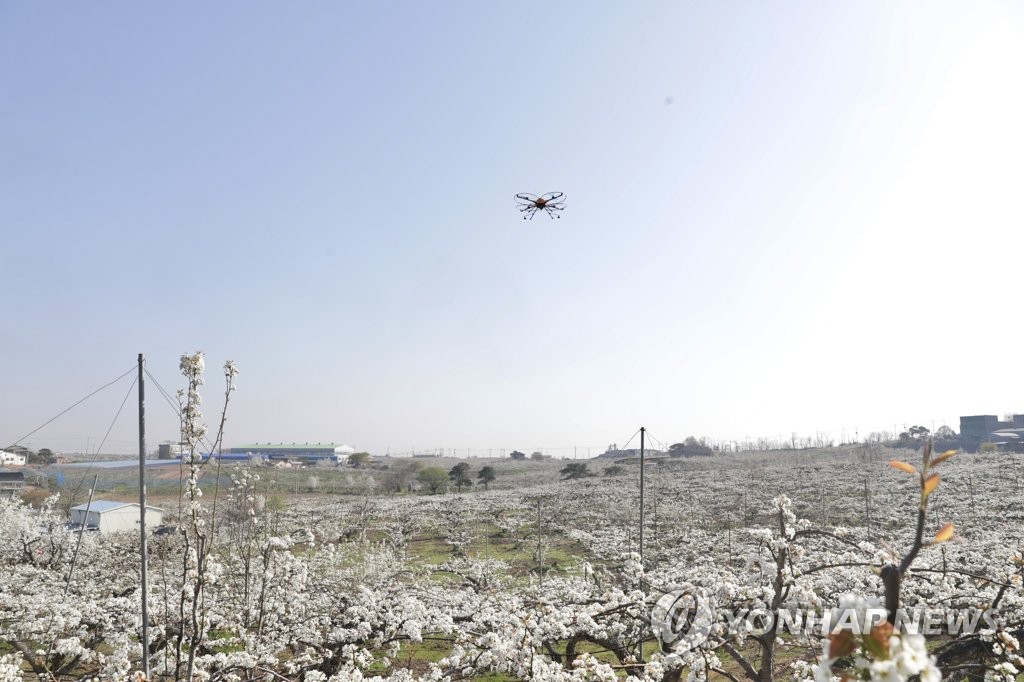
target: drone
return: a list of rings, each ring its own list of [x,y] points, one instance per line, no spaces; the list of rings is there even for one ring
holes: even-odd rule
[[[532,220],[537,212],[543,210],[552,218],[561,218],[557,213],[565,209],[564,192],[550,192],[539,196],[526,193],[522,193],[515,195],[518,210],[525,215],[523,217],[524,220],[528,218]]]

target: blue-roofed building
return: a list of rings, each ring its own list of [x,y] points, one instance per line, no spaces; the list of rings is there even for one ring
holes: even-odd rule
[[[122,502],[99,500],[94,500],[89,504],[83,504],[71,508],[71,525],[76,528],[84,526],[88,530],[97,530],[103,534],[127,530],[136,532],[140,524],[140,511],[138,503]],[[146,521],[148,531],[162,524],[163,510],[158,508],[146,505]]]
[[[310,461],[325,460],[343,464],[355,450],[350,446],[333,443],[293,443],[289,444],[279,443],[269,443],[263,444],[257,443],[232,447],[229,452],[233,455],[244,455],[264,457],[271,460],[279,460],[294,459]]]

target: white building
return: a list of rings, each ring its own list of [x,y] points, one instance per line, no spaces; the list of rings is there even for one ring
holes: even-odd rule
[[[24,466],[26,463],[26,459],[25,455],[0,450],[0,466]]]
[[[138,503],[119,502],[98,500],[93,500],[91,505],[83,504],[71,508],[71,525],[77,528],[84,524],[87,530],[95,529],[102,533],[110,533],[127,530],[133,531],[138,529],[140,521],[140,511]],[[147,506],[146,513],[146,522],[147,530],[151,530],[162,524],[163,510],[155,507]]]

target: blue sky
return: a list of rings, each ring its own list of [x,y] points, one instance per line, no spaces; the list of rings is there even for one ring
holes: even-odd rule
[[[566,448],[622,442],[642,423],[665,442],[691,434],[723,439],[939,424],[963,414],[1021,411],[1017,315],[1024,167],[1024,6],[1016,2],[695,2],[691,3],[215,3],[0,4],[0,196],[2,295],[0,441],[12,441],[131,366],[140,351],[165,388],[178,388],[177,356],[202,349],[212,370],[232,358],[241,369],[226,442],[334,440],[377,452],[435,448]],[[78,451],[102,438],[128,384],[107,391],[27,440],[35,446]],[[522,221],[511,197],[557,190],[567,194],[563,219]],[[176,438],[174,414],[150,400],[150,442]],[[107,450],[132,452],[134,423],[130,413],[114,427]],[[211,370],[207,412],[212,423],[221,382]]]

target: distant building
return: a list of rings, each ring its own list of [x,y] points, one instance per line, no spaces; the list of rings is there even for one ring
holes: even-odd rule
[[[7,450],[0,450],[0,466],[24,466],[27,460],[25,455],[20,453],[5,451]]]
[[[1004,428],[991,434],[989,441],[999,449],[1003,451],[1024,452],[1024,428]]]
[[[167,442],[159,444],[158,449],[158,459],[167,460],[180,458],[181,456],[187,449],[177,443]]]
[[[0,471],[0,499],[8,499],[19,495],[25,484],[24,473],[20,471],[16,472],[10,471]]]
[[[140,509],[137,503],[118,502],[99,500],[93,500],[91,504],[83,504],[71,508],[71,523],[74,527],[79,528],[84,525],[87,530],[97,530],[103,534],[127,530],[134,530],[139,527],[140,519]],[[147,529],[153,529],[162,524],[163,510],[155,507],[147,506],[146,511],[146,521]]]
[[[347,460],[348,456],[355,451],[353,447],[331,443],[307,443],[277,444],[269,443],[263,444],[257,443],[255,444],[232,447],[229,452],[233,455],[250,455],[261,456],[271,460],[285,460],[289,459],[312,460],[328,460],[341,463]]]
[[[1015,414],[1008,420],[1002,421],[995,415],[960,416],[960,435],[964,450],[968,452],[978,452],[982,443],[987,442],[995,443],[1006,442],[1012,442],[1012,438],[1005,435],[1014,433],[1019,429],[1024,429],[1024,415]],[[996,435],[1003,431],[1004,437]]]

